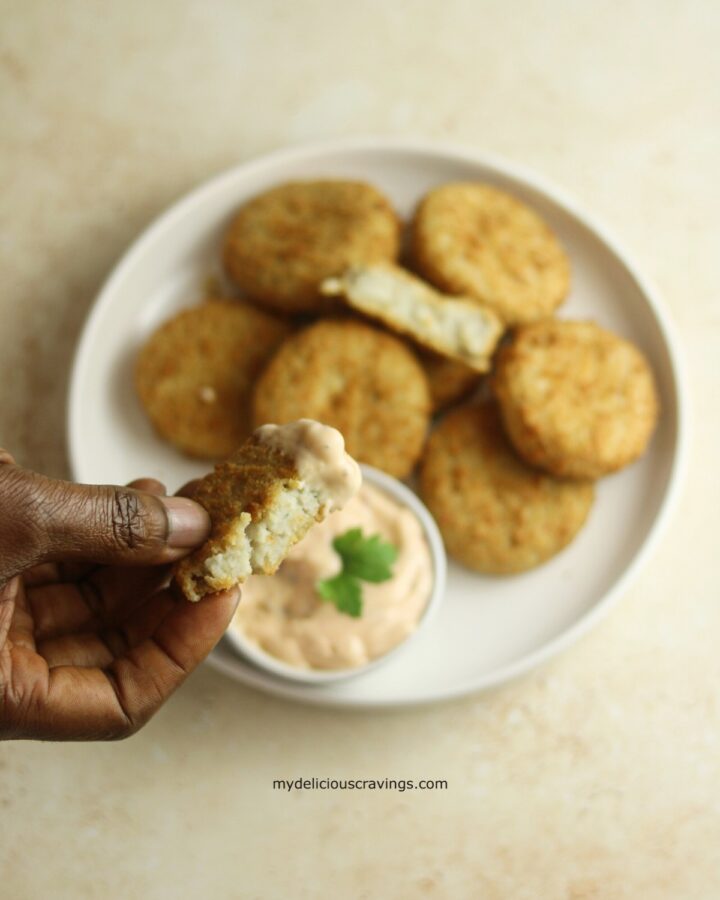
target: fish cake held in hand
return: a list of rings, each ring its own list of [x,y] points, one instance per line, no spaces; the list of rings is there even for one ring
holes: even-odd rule
[[[335,509],[340,509],[360,488],[361,474],[358,465],[345,451],[342,435],[334,429],[308,419],[282,426],[267,425],[259,429],[227,460],[217,465],[214,471],[199,482],[192,497],[208,510],[212,525],[210,537],[203,546],[175,566],[175,576],[185,596],[193,602],[207,594],[236,586],[251,574],[273,574],[289,551],[306,533],[310,527]]]
[[[399,251],[400,222],[388,200],[375,188],[363,182],[339,180],[288,182],[258,195],[240,208],[226,235],[223,256],[226,271],[235,284],[255,301],[284,312],[300,313],[327,310],[333,303],[321,295],[319,287],[323,279],[342,271],[350,265],[396,259]]]
[[[213,301],[178,313],[158,328],[141,348],[135,369],[135,386],[141,402],[154,426],[160,435],[191,456],[209,459],[223,458],[239,446],[252,430],[250,406],[252,386],[261,368],[290,330],[288,323],[241,302]]]
[[[562,550],[580,530],[592,506],[594,491],[592,482],[558,480],[525,464],[514,452],[505,435],[496,405],[488,402],[452,410],[432,433],[422,461],[420,483],[422,497],[437,520],[449,553],[469,568],[489,574],[506,574],[525,571],[541,564]]]
[[[424,197],[415,213],[412,229],[412,251],[416,267],[429,281],[448,293],[471,296],[495,310],[508,325],[533,321],[548,316],[563,302],[569,291],[570,269],[568,258],[549,226],[530,208],[512,196],[490,185],[476,182],[448,183],[431,191]]]
[[[254,393],[254,419],[256,426],[268,422],[289,422],[301,417],[309,417],[336,427],[343,433],[348,451],[358,460],[375,466],[401,479],[410,473],[422,451],[430,416],[430,399],[427,379],[417,357],[400,339],[357,320],[326,319],[307,327],[284,342],[261,375]]]
[[[560,477],[577,478],[598,478],[622,468],[642,455],[651,437],[658,417],[659,403],[653,375],[647,360],[636,346],[591,322],[548,320],[519,328],[512,341],[500,351],[493,383],[507,432],[518,453],[528,462]]]

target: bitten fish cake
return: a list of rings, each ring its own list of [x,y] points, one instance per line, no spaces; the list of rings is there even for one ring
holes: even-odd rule
[[[254,392],[254,419],[256,426],[268,422],[287,422],[302,417],[309,417],[333,426],[342,432],[349,452],[358,460],[375,466],[401,479],[409,474],[420,456],[428,427],[431,403],[427,378],[416,356],[401,340],[381,330],[355,320],[326,318],[289,337],[273,357],[259,379]]]
[[[560,477],[577,478],[598,478],[628,465],[643,454],[650,440],[658,418],[659,402],[653,374],[645,357],[635,345],[591,322],[548,320],[519,328],[512,341],[500,351],[493,383],[507,432],[518,453],[528,462]]]
[[[175,565],[175,577],[187,599],[195,601],[212,592],[231,588],[252,574],[273,574],[289,551],[306,533],[312,525],[343,506],[359,489],[362,480],[359,466],[345,451],[342,435],[334,429],[310,420],[301,420],[281,426],[269,424],[259,429],[227,460],[217,465],[214,471],[201,480],[192,497],[208,511],[211,521],[211,533],[206,544]]]
[[[242,302],[214,301],[181,311],[159,327],[141,348],[135,367],[135,385],[139,399],[158,433],[188,455],[209,459],[223,458],[238,447],[252,429],[250,405],[252,386],[259,372],[279,344],[291,332],[288,323]]]
[[[334,304],[320,294],[319,286],[323,279],[338,273],[351,265],[393,260],[399,253],[400,222],[389,201],[373,186],[360,181],[323,180],[286,183],[258,195],[240,208],[226,235],[223,254],[224,266],[232,281],[255,301],[287,313],[300,313],[325,310]]]
[[[397,265],[383,263],[374,265],[350,267],[339,276],[327,279],[322,284],[323,293],[342,296],[351,308],[371,318],[378,320],[392,330],[408,336],[420,346],[461,362],[479,372],[488,372],[492,355],[504,330],[503,323],[493,311],[469,299],[441,294],[428,284]]]
[[[419,204],[412,225],[412,250],[414,261],[421,274],[443,291],[472,297],[488,305],[509,325],[533,321],[548,316],[563,302],[569,292],[570,270],[568,258],[553,232],[537,213],[511,195],[492,186],[476,182],[449,183],[430,191]]]
[[[449,553],[469,568],[488,574],[507,574],[525,571],[545,562],[569,544],[585,522],[594,500],[593,482],[559,480],[528,466],[515,454],[504,433],[496,404],[487,402],[450,411],[431,435],[422,462],[420,478],[421,495],[437,521]]]

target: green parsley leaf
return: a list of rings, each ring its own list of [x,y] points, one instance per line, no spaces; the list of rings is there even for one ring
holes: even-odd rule
[[[362,592],[361,581],[379,583],[392,578],[392,565],[397,558],[398,552],[394,546],[382,540],[379,535],[364,536],[361,528],[353,528],[333,540],[333,547],[341,558],[342,570],[337,576],[320,581],[316,586],[319,594],[323,599],[334,603],[339,611],[344,612],[353,617],[360,617],[362,610]]]
[[[392,545],[383,541],[378,534],[365,538],[360,528],[353,528],[333,540],[333,546],[343,562],[343,572],[354,576],[365,581],[376,583],[388,580],[393,576],[391,567],[397,557],[397,549]]]
[[[360,582],[354,577],[341,572],[332,578],[320,581],[317,586],[318,591],[322,598],[334,603],[337,609],[353,617],[360,617],[362,610],[362,595]]]

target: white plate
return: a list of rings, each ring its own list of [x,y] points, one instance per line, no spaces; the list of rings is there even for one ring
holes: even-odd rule
[[[623,590],[654,542],[677,488],[684,433],[682,394],[677,357],[667,320],[657,296],[604,231],[553,189],[517,168],[458,149],[424,142],[362,139],[285,150],[238,167],[209,181],[172,207],[140,237],[117,266],[98,297],[79,344],[71,384],[69,411],[69,443],[74,476],[78,481],[123,483],[141,475],[160,478],[172,490],[207,467],[184,458],[155,436],[133,393],[132,366],[137,349],[150,330],[175,310],[201,300],[207,275],[216,268],[220,238],[235,208],[247,198],[283,180],[317,177],[350,177],[369,180],[388,194],[405,217],[420,196],[432,186],[458,178],[490,181],[531,204],[553,226],[570,254],[573,272],[572,294],[560,311],[563,317],[591,318],[638,343],[651,360],[661,392],[662,418],[648,454],[637,464],[599,483],[596,502],[588,523],[569,548],[533,572],[506,578],[482,577],[452,563],[449,568],[447,597],[433,624],[398,659],[357,678],[329,685],[302,685],[282,680],[252,667],[223,642],[212,654],[209,662],[230,676],[271,693],[318,704],[360,707],[399,706],[450,698],[498,685],[538,665],[586,631]]]

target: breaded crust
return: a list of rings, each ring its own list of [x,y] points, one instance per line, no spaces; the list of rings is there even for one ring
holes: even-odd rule
[[[238,581],[230,575],[224,579],[218,579],[212,585],[206,582],[205,562],[211,557],[226,551],[232,544],[239,525],[243,527],[251,522],[260,520],[276,501],[282,490],[291,490],[297,486],[299,478],[294,461],[276,448],[263,445],[252,435],[231,458],[217,465],[213,471],[199,482],[192,497],[210,513],[212,528],[210,536],[203,546],[175,565],[175,577],[186,597],[196,601],[209,592],[233,587]]]
[[[617,470],[637,459],[646,449],[658,418],[659,402],[653,375],[647,360],[636,346],[591,322],[548,320],[519,328],[510,343],[500,351],[493,383],[507,432],[516,449],[528,462],[560,477],[579,478],[597,478]]]
[[[427,279],[446,292],[474,297],[494,309],[508,325],[533,321],[549,315],[562,303],[569,291],[570,267],[566,254],[548,225],[531,209],[512,196],[490,185],[473,182],[445,184],[429,192],[417,207],[412,227],[412,251],[416,266]]]
[[[462,363],[452,359],[428,352],[420,354],[420,360],[428,379],[430,390],[433,412],[437,413],[463,399],[475,389],[482,382],[482,377],[478,372]]]
[[[421,494],[437,521],[450,554],[468,567],[484,573],[503,574],[525,571],[544,562],[564,548],[583,526],[592,505],[594,493],[592,482],[561,481],[529,467],[518,458],[504,435],[498,411],[494,403],[488,402],[452,410],[432,434],[423,458],[420,481]]]
[[[284,342],[259,379],[254,392],[254,420],[256,425],[271,422],[285,423],[305,416],[338,428],[344,436],[348,452],[355,458],[401,478],[410,473],[422,451],[430,416],[430,395],[426,377],[415,355],[402,341],[378,329],[356,320],[326,319],[305,328]]]
[[[235,450],[251,431],[250,401],[252,386],[261,368],[290,330],[288,323],[241,302],[214,301],[178,313],[154,332],[140,350],[135,369],[135,385],[139,398],[158,433],[188,455],[209,459],[222,458]]]
[[[205,507],[210,515],[212,529],[207,543],[176,565],[175,577],[188,600],[195,601],[212,592],[230,588],[242,582],[251,574],[273,574],[291,548],[306,534],[310,527],[335,509],[340,509],[359,489],[362,479],[358,464],[345,452],[343,439],[339,432],[320,423],[305,419],[281,426],[270,424],[258,430],[227,460],[221,463],[197,485],[193,497]]]
[[[232,280],[252,299],[281,311],[293,313],[320,311],[335,304],[320,295],[319,286],[323,279],[338,273],[350,265],[396,259],[399,250],[400,222],[389,201],[371,185],[358,181],[324,180],[286,183],[260,194],[240,208],[226,235],[223,256],[225,268]]]
[[[489,371],[491,357],[504,330],[503,323],[494,311],[470,299],[441,294],[430,285],[399,266],[389,263],[378,263],[373,265],[354,266],[347,269],[339,276],[327,279],[322,284],[323,293],[343,296],[348,305],[356,311],[379,321],[392,330],[409,337],[420,346],[461,362],[478,372]]]

